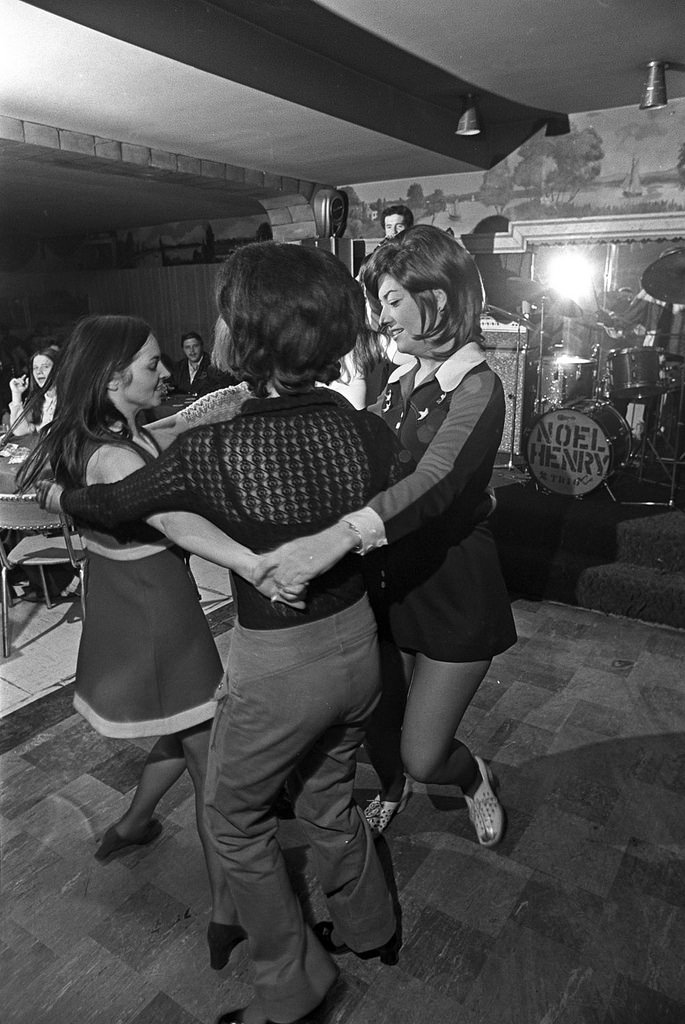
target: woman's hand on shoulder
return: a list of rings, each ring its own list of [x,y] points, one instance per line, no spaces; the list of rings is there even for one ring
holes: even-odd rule
[[[161,450],[165,450],[188,428],[183,420],[177,413],[146,425],[146,429],[154,438]]]
[[[64,489],[62,486],[54,481],[43,479],[36,482],[36,495],[39,506],[48,512],[57,513],[61,512],[61,499]]]

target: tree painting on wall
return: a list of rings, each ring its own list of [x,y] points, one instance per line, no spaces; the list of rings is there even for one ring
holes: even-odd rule
[[[571,130],[567,135],[546,137],[543,130],[525,142],[519,149],[489,170],[349,186],[350,212],[346,234],[351,237],[381,237],[380,213],[383,207],[399,202],[410,207],[417,223],[435,224],[447,230],[456,220],[460,234],[468,233],[483,217],[505,215],[510,221],[561,219],[685,211],[685,99],[674,99],[663,109],[648,112],[629,107],[571,115]]]

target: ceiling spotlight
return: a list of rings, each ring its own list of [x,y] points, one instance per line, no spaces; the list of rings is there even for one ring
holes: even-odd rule
[[[667,97],[665,77],[665,71],[668,65],[665,61],[650,61],[647,65],[648,73],[639,109],[658,109],[667,106]]]
[[[472,97],[470,94],[465,97],[465,103],[463,112],[459,120],[455,134],[459,136],[471,136],[479,134],[481,130],[475,105]]]

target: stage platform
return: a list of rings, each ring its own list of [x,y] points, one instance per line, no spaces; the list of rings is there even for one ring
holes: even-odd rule
[[[648,474],[640,480],[638,465],[619,471],[598,488],[581,498],[545,491],[527,469],[524,460],[501,457],[493,478],[498,504],[491,521],[510,593],[534,600],[546,599],[685,629],[685,471],[681,472],[682,481],[671,497],[671,487],[660,466],[646,466]]]

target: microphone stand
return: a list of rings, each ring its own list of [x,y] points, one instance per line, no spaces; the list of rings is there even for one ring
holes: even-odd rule
[[[542,294],[540,301],[539,347],[536,388],[535,416],[540,416],[542,413],[542,388],[543,366],[544,337],[545,323],[545,308],[547,296]]]

